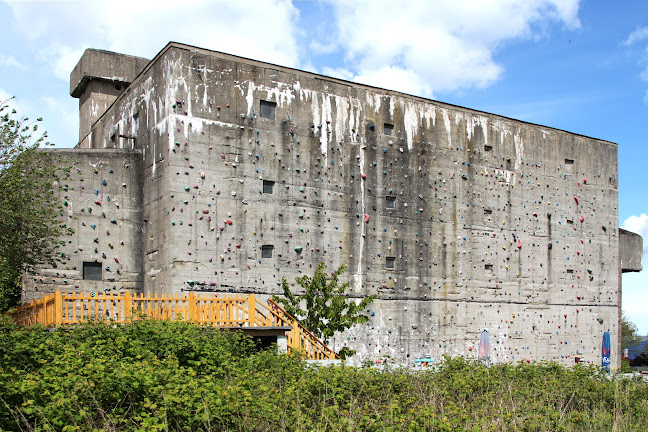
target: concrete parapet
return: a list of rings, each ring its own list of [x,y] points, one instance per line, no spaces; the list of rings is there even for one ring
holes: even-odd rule
[[[620,269],[623,273],[630,272],[637,272],[642,270],[643,246],[643,240],[640,235],[623,229],[619,229],[620,234],[619,243]]]

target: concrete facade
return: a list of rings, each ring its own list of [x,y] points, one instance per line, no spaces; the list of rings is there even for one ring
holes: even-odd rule
[[[139,290],[150,293],[197,292],[251,292],[262,295],[279,294],[282,275],[291,281],[303,273],[310,274],[321,260],[332,270],[346,263],[351,297],[379,296],[367,312],[371,321],[334,337],[333,348],[348,346],[359,352],[352,361],[385,360],[413,366],[415,358],[438,358],[445,354],[476,357],[481,330],[490,332],[493,362],[553,360],[572,365],[572,354],[599,364],[603,331],[611,331],[613,346],[618,344],[622,260],[637,267],[637,258],[619,253],[617,144],[443,103],[171,42],[151,61],[115,54],[125,69],[125,88],[104,112],[83,113],[88,102],[80,104],[81,132],[78,148],[65,152],[75,163],[68,185],[68,219],[77,232],[66,248],[67,266],[47,270],[25,286],[25,298],[50,290]],[[72,95],[94,101],[112,97],[113,90],[92,86],[93,79],[79,80],[79,76],[107,75],[92,69],[103,52],[88,50],[71,76]],[[85,262],[102,263],[101,281],[85,281],[79,270]]]

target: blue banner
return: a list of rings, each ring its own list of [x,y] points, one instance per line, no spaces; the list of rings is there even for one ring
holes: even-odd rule
[[[609,372],[610,365],[611,361],[611,349],[610,334],[607,330],[603,335],[602,346],[602,369]]]

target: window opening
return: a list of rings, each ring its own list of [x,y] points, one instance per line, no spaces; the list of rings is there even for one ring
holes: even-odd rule
[[[396,198],[395,197],[387,196],[386,199],[386,208],[390,209],[394,209],[395,207],[395,202]]]
[[[386,257],[386,260],[385,267],[389,269],[394,269],[395,267],[395,257]]]
[[[572,159],[565,159],[565,171],[568,173],[572,173],[573,171],[574,160]]]
[[[264,180],[263,181],[263,193],[266,194],[273,194],[273,188],[275,183],[274,181]]]
[[[393,134],[394,125],[388,123],[384,123],[384,134],[390,136]]]
[[[83,280],[102,280],[102,264],[99,262],[83,262]]]
[[[264,118],[271,120],[274,120],[275,118],[276,103],[274,102],[261,100],[260,103],[260,115],[263,119]]]
[[[261,249],[262,249],[262,258],[272,258],[274,246],[272,245],[263,245]]]

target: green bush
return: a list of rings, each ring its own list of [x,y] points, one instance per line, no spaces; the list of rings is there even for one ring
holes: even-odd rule
[[[610,379],[592,367],[565,368],[555,363],[497,365],[489,368],[460,358],[447,359],[438,368],[430,370],[359,368],[345,366],[323,367],[310,366],[295,355],[277,355],[273,350],[257,352],[252,341],[238,333],[205,329],[184,322],[140,321],[126,326],[95,323],[50,331],[41,327],[20,328],[4,320],[0,324],[0,430],[51,431],[103,430],[272,431],[348,430],[353,431],[606,431],[615,427],[621,431],[643,431],[648,421],[648,389],[644,383]]]

